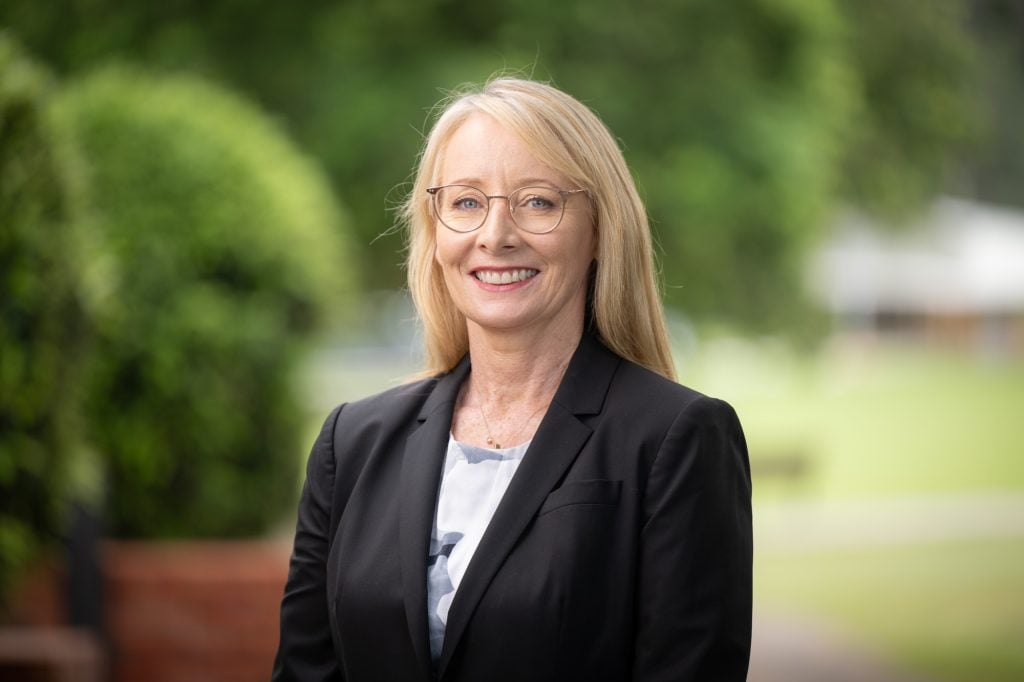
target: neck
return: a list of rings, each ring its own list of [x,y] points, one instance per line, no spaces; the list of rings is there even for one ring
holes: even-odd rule
[[[491,331],[470,325],[469,335],[472,370],[465,392],[466,403],[490,406],[492,411],[502,412],[548,405],[582,336],[582,322],[567,329],[547,330],[542,334],[525,332]]]

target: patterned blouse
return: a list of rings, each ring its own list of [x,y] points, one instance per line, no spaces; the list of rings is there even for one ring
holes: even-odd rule
[[[510,448],[490,449],[458,442],[450,435],[429,550],[427,584],[428,619],[431,653],[435,666],[440,658],[448,614],[451,603],[473,555],[495,511],[529,446],[529,442]]]

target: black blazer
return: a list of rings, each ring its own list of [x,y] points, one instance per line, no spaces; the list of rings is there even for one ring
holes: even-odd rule
[[[701,395],[618,357],[589,335],[584,335],[549,409],[475,553],[451,606],[441,660],[434,670],[429,655],[426,588],[428,545],[457,392],[470,369],[468,359],[442,377],[405,385],[335,409],[328,418],[309,458],[290,569],[281,610],[281,637],[273,674],[274,681],[490,682],[515,681],[744,681],[750,648],[752,546],[749,467],[745,442],[735,413],[726,403]]]

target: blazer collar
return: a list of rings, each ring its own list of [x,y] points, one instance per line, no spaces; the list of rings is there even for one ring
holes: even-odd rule
[[[418,416],[419,427],[406,439],[401,472],[399,495],[399,555],[403,597],[410,636],[425,681],[431,679],[432,672],[427,621],[426,579],[429,544],[441,474],[451,427],[454,406],[459,389],[470,369],[469,359],[466,355],[451,372],[439,378],[433,390],[423,405]]]
[[[584,334],[527,452],[483,536],[451,606],[438,674],[440,680],[476,607],[499,568],[551,490],[557,486],[591,434],[591,428],[578,417],[600,413],[619,359],[591,334]],[[418,415],[419,426],[406,440],[400,482],[399,549],[403,596],[410,634],[425,681],[432,678],[427,621],[426,564],[439,486],[455,402],[461,385],[471,369],[468,355],[450,372],[440,378]]]
[[[571,359],[561,383],[553,399],[553,403],[557,403],[570,413],[576,415],[588,415],[597,414],[601,411],[612,377],[621,359],[611,351],[594,335],[589,333],[584,333],[578,346]]]
[[[441,679],[477,605],[497,572],[549,493],[557,486],[592,433],[592,429],[577,417],[601,412],[609,385],[620,360],[590,334],[584,334],[568,366],[550,407],[542,420],[523,460],[500,503],[479,544],[450,608],[438,674]],[[431,488],[433,494],[425,534],[429,535],[440,472],[439,466]],[[433,415],[445,414],[444,418],[428,417],[427,422],[444,422],[446,430],[451,426],[451,409],[441,412],[438,405]],[[415,595],[415,608],[425,612],[425,587],[424,593]],[[425,562],[425,538],[417,547],[423,546]],[[425,564],[423,570],[425,585]]]
[[[450,418],[460,388],[471,368],[469,355],[467,353],[451,371],[440,376],[433,390],[424,403],[418,415],[418,419],[421,424],[438,410],[443,407],[447,407],[448,417]]]

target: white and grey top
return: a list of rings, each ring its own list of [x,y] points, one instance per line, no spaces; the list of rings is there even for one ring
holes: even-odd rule
[[[450,605],[481,538],[529,446],[529,442],[511,448],[491,449],[460,443],[450,436],[442,477],[429,549],[427,584],[428,619],[431,653],[435,665],[440,658]]]

